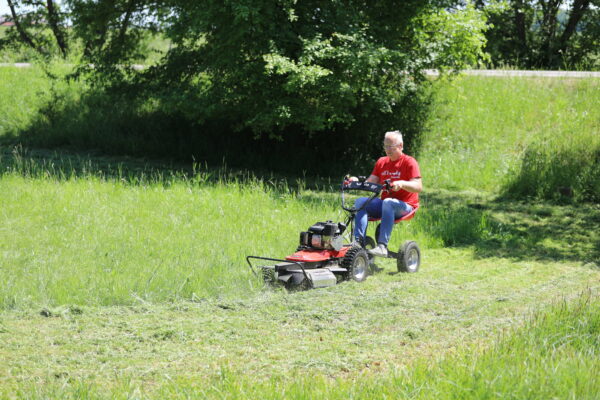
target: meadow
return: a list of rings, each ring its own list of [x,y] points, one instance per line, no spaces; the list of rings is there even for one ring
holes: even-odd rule
[[[570,186],[570,196],[576,200],[587,197],[596,202],[600,201],[599,176],[597,172],[600,168],[600,79],[595,79],[507,77],[503,78],[467,76],[436,87],[436,99],[420,153],[420,162],[425,170],[433,187],[454,190],[474,189],[498,193],[506,191],[519,198],[528,197],[561,200],[557,188]]]
[[[0,398],[471,398],[596,398],[600,392],[600,298],[600,232],[600,206],[574,197],[546,200],[536,192],[516,198],[510,196],[511,176],[521,176],[526,149],[546,143],[549,130],[566,145],[594,147],[598,131],[600,87],[598,80],[498,79],[467,77],[439,84],[435,111],[417,154],[425,180],[422,208],[415,219],[394,229],[392,248],[409,238],[420,243],[424,259],[418,274],[398,274],[393,260],[377,262],[383,270],[362,283],[347,282],[332,288],[295,293],[264,287],[244,262],[247,254],[280,257],[295,250],[299,232],[319,220],[342,220],[337,189],[339,177],[290,177],[108,155],[69,149],[25,148],[14,143],[15,134],[28,125],[53,88],[39,71],[0,68],[0,92],[12,95],[1,96],[0,141],[0,356]]]

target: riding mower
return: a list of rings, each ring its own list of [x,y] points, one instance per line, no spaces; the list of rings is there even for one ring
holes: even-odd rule
[[[280,259],[257,256],[247,256],[246,259],[254,275],[258,276],[256,269],[250,260],[276,262],[275,265],[259,265],[263,280],[269,284],[280,284],[289,290],[299,290],[332,286],[344,280],[364,281],[371,272],[377,270],[373,256],[366,251],[375,247],[375,241],[372,237],[366,236],[363,243],[359,243],[353,239],[354,221],[357,213],[364,208],[384,190],[390,190],[390,182],[386,181],[382,184],[367,182],[365,177],[358,177],[358,180],[351,180],[346,176],[341,186],[341,207],[347,214],[346,221],[335,223],[331,221],[318,222],[300,234],[300,243],[296,251],[284,259]],[[412,273],[417,272],[420,264],[420,249],[415,241],[405,241],[397,253],[389,250],[387,258],[396,258],[398,271]],[[360,209],[346,205],[346,195],[350,192],[364,192],[371,193]],[[416,209],[409,214],[397,219],[395,223],[411,219],[415,215]],[[376,230],[376,238],[379,233],[379,224]],[[369,221],[378,221],[370,217]]]

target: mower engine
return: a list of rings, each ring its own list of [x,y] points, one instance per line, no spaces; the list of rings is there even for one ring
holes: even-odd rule
[[[342,235],[346,228],[345,223],[334,223],[329,220],[325,222],[318,222],[310,227],[307,232],[300,232],[300,245],[306,248],[310,248],[330,250],[334,250],[339,251],[343,245],[343,239]]]

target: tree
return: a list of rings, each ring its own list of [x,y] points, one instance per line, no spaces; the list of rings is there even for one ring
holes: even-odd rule
[[[598,47],[600,39],[600,15],[598,11],[600,0],[509,0],[498,2],[478,2],[478,7],[487,11],[492,28],[487,31],[487,48],[494,64],[506,64],[529,68],[567,68],[579,65],[594,67],[587,61],[588,57],[598,53]]]
[[[83,44],[75,51],[83,53],[74,55],[80,58],[84,67],[94,63],[100,66],[125,62],[139,57],[140,41],[147,33],[156,29],[156,19],[151,15],[157,7],[157,2],[145,0],[61,0],[60,5],[54,0],[7,0],[11,14],[11,18],[15,25],[15,31],[10,30],[4,45],[22,43],[44,57],[49,57],[56,53],[66,59],[71,49],[70,41]]]
[[[66,24],[67,14],[61,11],[60,7],[52,0],[41,1],[35,0],[7,0],[11,14],[11,18],[15,25],[15,31],[9,31],[8,37],[3,41],[3,45],[19,42],[24,44],[43,56],[50,56],[56,47],[62,57],[66,59],[69,49],[68,36],[66,30]],[[49,27],[50,33],[48,31],[47,27]]]
[[[130,115],[159,115],[161,121],[171,121],[169,126],[151,128],[168,132],[176,124],[179,128],[172,141],[202,135],[201,145],[210,150],[209,144],[220,142],[234,134],[236,139],[225,144],[229,152],[239,142],[239,154],[253,140],[266,140],[269,147],[279,143],[289,144],[287,156],[303,145],[309,157],[335,159],[352,153],[352,160],[369,159],[380,150],[380,136],[385,130],[402,128],[408,140],[417,135],[426,110],[423,92],[429,81],[424,70],[434,68],[448,72],[476,64],[483,55],[485,21],[481,12],[456,0],[332,0],[326,2],[315,0],[64,0],[70,9],[74,36],[85,45],[79,69],[101,94],[93,103],[97,110],[98,99],[106,99],[106,107],[119,109],[105,115],[120,115],[126,108]],[[158,63],[142,71],[134,71],[131,67],[143,36],[147,31],[156,31],[170,42],[170,48]],[[122,135],[150,136],[127,121]],[[175,146],[188,151],[188,145]]]
[[[162,4],[171,10],[165,23],[167,35],[174,45],[162,63],[137,77],[138,86],[167,109],[183,110],[189,117],[201,122],[216,116],[228,115],[234,127],[279,137],[287,126],[299,126],[310,132],[327,130],[339,125],[349,126],[360,118],[393,117],[407,97],[412,95],[425,80],[424,70],[428,68],[460,69],[463,65],[475,63],[481,52],[484,24],[479,13],[472,8],[449,10],[450,1],[341,1],[248,0],[208,1],[170,0]]]

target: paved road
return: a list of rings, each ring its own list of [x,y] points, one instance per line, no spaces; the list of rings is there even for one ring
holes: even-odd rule
[[[593,72],[591,71],[541,71],[519,70],[463,70],[462,73],[469,75],[487,76],[510,77],[522,76],[533,77],[554,77],[577,78],[600,78],[600,71]],[[426,70],[426,74],[434,76],[440,75],[437,70]]]
[[[463,70],[462,72],[467,75],[491,76],[502,77],[514,77],[518,76],[535,77],[554,77],[577,78],[600,78],[600,71],[593,72],[591,71],[541,71],[519,70]],[[0,63],[0,67],[11,67],[26,68],[31,66],[33,64],[27,63]],[[425,70],[426,75],[435,76],[439,75],[438,70]],[[145,66],[136,64],[132,67],[137,70],[141,70]]]

